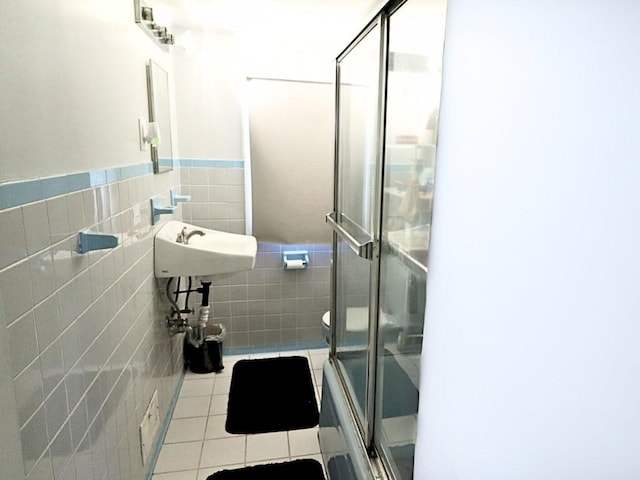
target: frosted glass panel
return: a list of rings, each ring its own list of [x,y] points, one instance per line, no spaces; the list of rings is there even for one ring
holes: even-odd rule
[[[379,70],[380,29],[376,26],[339,63],[339,77],[340,81],[339,92],[338,177],[338,185],[339,191],[337,207],[337,221],[350,223],[363,232],[371,232],[372,226],[373,190],[376,159],[376,141]]]
[[[338,91],[339,115],[338,121],[339,129],[337,150],[338,160],[337,170],[338,194],[336,201],[336,220],[345,233],[365,243],[373,238],[373,208],[376,167],[376,135],[378,119],[377,108],[378,103],[380,54],[380,28],[377,24],[338,63],[339,87]],[[336,272],[335,301],[336,356],[340,372],[354,409],[355,415],[365,438],[369,435],[370,416],[368,396],[370,381],[370,366],[368,362],[370,330],[370,302],[371,260],[358,256],[344,241],[340,232],[334,258],[334,267]]]

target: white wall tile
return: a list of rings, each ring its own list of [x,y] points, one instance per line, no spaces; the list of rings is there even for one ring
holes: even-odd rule
[[[43,435],[42,427],[45,423],[44,405],[36,411],[36,412],[21,429],[20,432],[25,472],[30,472],[40,457],[47,447],[48,441],[47,435]]]
[[[70,429],[68,421],[66,422],[51,443],[50,451],[53,468],[54,477],[56,480],[64,478],[63,472],[65,471],[65,468],[73,458],[73,453]]]
[[[86,223],[90,226],[95,224],[99,222],[100,218],[97,198],[97,194],[95,189],[89,189],[82,192],[83,204],[83,211],[85,215],[85,219]]]
[[[244,180],[245,170],[243,169],[233,168],[231,169],[226,169],[228,173],[228,185],[244,185]]]
[[[22,207],[22,212],[26,241],[27,253],[31,254],[50,246],[50,241],[48,217],[46,203],[41,201],[26,205]]]
[[[15,320],[29,310],[33,304],[29,262],[25,260],[11,266],[0,273],[0,289],[2,293],[6,323],[9,323]]]
[[[59,287],[71,280],[73,278],[74,272],[72,260],[72,255],[65,242],[60,242],[53,245],[52,249],[54,265],[54,269],[56,278],[56,286]]]
[[[29,258],[29,262],[32,288],[33,294],[33,302],[38,303],[53,293],[56,287],[55,274],[53,262],[53,258],[51,250],[47,249]]]
[[[60,333],[57,304],[55,296],[51,296],[34,308],[35,321],[39,352],[41,352],[49,346],[52,342]]]
[[[190,169],[190,185],[205,185],[205,186],[210,184],[209,179],[209,175],[210,169],[204,168],[195,167]]]
[[[58,242],[68,237],[70,233],[69,218],[69,214],[65,196],[61,196],[46,201],[49,226],[49,233],[52,242]]]
[[[208,170],[208,184],[212,186],[223,186],[229,184],[229,169],[223,168],[212,168]]]
[[[43,393],[46,398],[63,379],[65,372],[62,351],[62,344],[59,338],[54,341],[41,353],[39,358],[42,377]]]
[[[53,480],[53,474],[51,460],[48,450],[43,457],[38,460],[33,468],[26,478],[28,480]]]
[[[20,425],[24,425],[28,419],[40,406],[44,399],[41,370],[39,361],[33,362],[16,377],[14,382],[15,384],[16,400],[18,408],[18,420]]]
[[[87,223],[85,218],[84,209],[84,202],[82,192],[74,192],[66,195],[67,206],[69,222],[69,228],[71,235],[86,228]]]
[[[230,196],[229,191],[231,187],[227,185],[212,185],[208,187],[209,194],[209,198],[211,202],[223,203],[228,203],[230,200]]]
[[[64,383],[62,382],[57,386],[45,401],[45,418],[50,442],[62,426],[67,418],[68,414],[68,409],[66,391]]]
[[[21,208],[16,208],[0,212],[0,269],[26,257],[25,231]]]

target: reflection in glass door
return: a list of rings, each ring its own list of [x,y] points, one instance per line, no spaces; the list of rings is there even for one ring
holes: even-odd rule
[[[380,178],[377,172],[379,80],[380,76],[380,26],[374,22],[338,59],[337,103],[338,107],[336,153],[336,210],[332,219],[335,233],[334,248],[334,305],[335,359],[363,438],[369,438],[372,399],[370,395],[370,339],[372,250],[378,205],[375,201],[376,179]]]
[[[428,250],[432,207],[437,128],[441,85],[441,68],[444,32],[445,0],[409,0],[389,16],[388,26],[389,30],[386,109],[385,158],[381,235],[377,375],[374,443],[384,463],[396,479],[412,479],[418,405],[419,375],[425,308]]]

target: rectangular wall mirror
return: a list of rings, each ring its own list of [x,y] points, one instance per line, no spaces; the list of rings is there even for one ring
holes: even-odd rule
[[[153,60],[149,60],[147,67],[147,83],[149,118],[149,123],[154,124],[157,131],[156,139],[150,143],[151,157],[153,164],[155,174],[173,170],[170,108],[169,85],[168,73]]]

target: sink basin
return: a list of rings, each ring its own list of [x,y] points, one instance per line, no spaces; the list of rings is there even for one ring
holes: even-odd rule
[[[202,228],[178,221],[168,221],[157,233],[154,240],[154,262],[155,276],[161,278],[183,276],[210,277],[229,274],[253,269],[257,250],[257,243],[255,237],[230,233]],[[186,226],[187,235],[193,231],[201,231],[204,235],[195,234],[190,237],[187,244],[178,242],[177,238]]]

